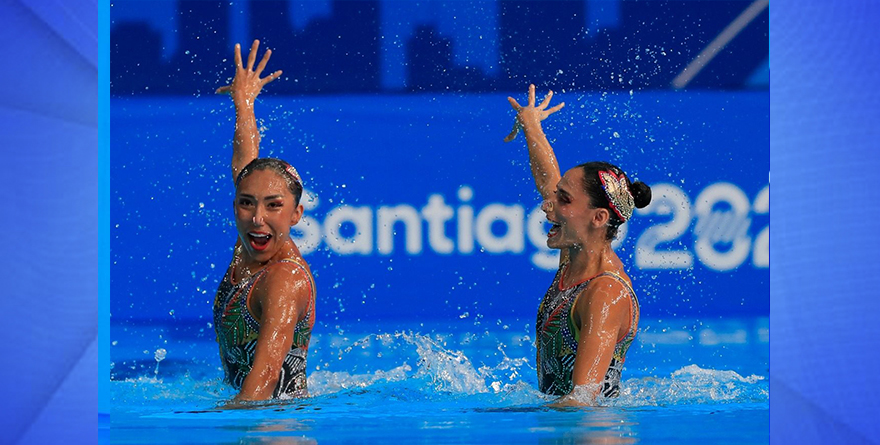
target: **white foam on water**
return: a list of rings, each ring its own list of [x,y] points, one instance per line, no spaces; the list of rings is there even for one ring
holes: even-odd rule
[[[557,399],[539,392],[534,381],[533,357],[508,357],[506,346],[497,341],[497,363],[482,363],[478,368],[464,352],[446,347],[442,336],[432,336],[410,332],[398,332],[391,334],[371,334],[339,350],[334,370],[327,367],[309,373],[308,386],[315,403],[342,395],[366,403],[376,403],[387,398],[408,402],[455,402],[464,398],[478,404],[498,407],[527,406],[540,407]],[[603,406],[631,407],[736,403],[763,403],[769,401],[769,386],[765,377],[756,375],[743,376],[731,370],[704,369],[692,364],[683,367],[666,376],[656,376],[627,379],[621,383],[620,397],[613,399],[600,398],[597,403]],[[165,380],[160,376],[144,376],[113,382],[113,404],[135,408],[179,405],[215,407],[232,398],[236,392],[219,378],[195,379],[188,373]],[[369,369],[358,372],[358,365],[350,363],[367,358]],[[588,397],[585,393],[573,398]]]
[[[769,387],[765,377],[754,375],[745,377],[731,370],[704,369],[692,364],[675,371],[667,378],[648,377],[627,380],[622,383],[620,397],[616,399],[606,399],[605,404],[616,406],[651,406],[729,403],[752,403],[769,401]]]

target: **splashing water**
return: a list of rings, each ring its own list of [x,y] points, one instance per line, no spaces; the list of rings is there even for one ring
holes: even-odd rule
[[[154,370],[154,375],[158,376],[158,370],[160,362],[165,359],[167,352],[164,348],[160,348],[156,350],[154,354],[154,358],[156,362],[156,366]]]
[[[733,371],[704,369],[696,365],[688,365],[674,372],[668,378],[646,378],[630,380],[624,385],[620,398],[611,402],[618,406],[633,406],[687,404],[726,403],[741,403],[764,402],[769,400],[769,390],[765,377],[754,375],[744,377]]]
[[[342,397],[361,399],[359,403],[382,404],[389,402],[433,402],[464,403],[463,407],[493,406],[497,407],[528,406],[541,407],[556,399],[538,392],[531,358],[507,356],[511,349],[498,341],[493,355],[497,361],[476,366],[464,352],[447,348],[441,336],[432,336],[409,332],[389,334],[370,334],[339,350],[334,364],[310,372],[308,382],[312,403],[322,403]],[[745,377],[733,371],[705,369],[689,364],[664,377],[642,377],[626,379],[622,382],[620,398],[598,400],[600,406],[627,407],[745,403],[766,403],[769,399],[769,390],[765,377],[754,375]],[[176,377],[158,378],[158,366],[168,353],[163,349],[155,351],[156,366],[153,377],[128,378],[114,383],[114,402],[124,405],[137,401],[150,401],[154,407],[186,401],[205,408],[205,403],[220,405],[236,393],[222,381],[222,377],[195,379],[188,371]]]

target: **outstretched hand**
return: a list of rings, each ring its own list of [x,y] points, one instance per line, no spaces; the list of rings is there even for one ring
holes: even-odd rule
[[[529,87],[528,105],[522,106],[512,97],[507,97],[513,109],[517,112],[516,120],[512,131],[505,137],[504,141],[509,142],[513,140],[524,126],[531,126],[536,125],[540,126],[540,122],[547,118],[550,115],[558,111],[565,106],[564,102],[557,105],[549,109],[547,107],[553,95],[553,91],[549,91],[539,106],[535,106],[535,85],[531,84]]]
[[[235,62],[236,70],[235,75],[231,84],[226,86],[220,87],[215,92],[219,94],[226,93],[230,94],[237,105],[241,104],[252,106],[256,97],[260,92],[263,86],[276,79],[282,74],[281,69],[265,77],[259,78],[265,68],[271,55],[271,50],[267,50],[254,70],[254,66],[259,45],[259,40],[254,40],[248,56],[248,62],[246,67],[243,66],[240,45],[235,44]]]

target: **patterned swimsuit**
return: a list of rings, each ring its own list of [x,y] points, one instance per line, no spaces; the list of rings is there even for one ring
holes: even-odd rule
[[[624,279],[612,272],[606,272],[567,289],[562,289],[561,284],[563,273],[566,265],[561,266],[539,307],[536,326],[537,368],[539,388],[544,393],[556,395],[567,395],[574,389],[572,376],[579,338],[579,327],[575,325],[572,313],[576,298],[592,281],[600,277],[607,276],[619,281],[629,293],[632,317],[629,330],[625,336],[617,341],[611,362],[604,378],[602,394],[606,397],[618,397],[621,373],[627,350],[635,337],[639,315],[639,304],[631,287]]]
[[[231,284],[232,266],[220,283],[215,299],[213,311],[214,325],[221,357],[225,372],[225,380],[239,390],[245,379],[252,369],[260,325],[248,309],[247,303],[256,283],[273,264],[266,267],[235,285]],[[305,317],[295,325],[292,345],[283,361],[279,381],[273,393],[273,399],[283,395],[298,397],[307,395],[306,374],[306,361],[311,332],[314,322],[315,287],[312,275],[300,259],[290,258],[279,261],[297,265],[297,273],[303,273],[308,279],[310,287],[310,297]]]

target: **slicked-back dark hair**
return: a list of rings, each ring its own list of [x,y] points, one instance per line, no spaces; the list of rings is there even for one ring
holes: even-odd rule
[[[606,236],[606,240],[613,240],[617,235],[619,228],[624,222],[611,207],[608,197],[605,192],[599,177],[599,171],[609,171],[620,177],[624,177],[628,188],[633,197],[636,208],[643,208],[651,202],[651,190],[648,185],[640,181],[632,183],[627,175],[618,167],[610,163],[598,161],[579,164],[576,168],[581,168],[584,174],[583,189],[590,199],[591,203],[594,207],[608,209],[610,216]]]
[[[295,205],[299,205],[303,190],[300,180],[291,171],[295,171],[290,164],[282,160],[275,158],[256,158],[245,166],[240,172],[235,182],[236,191],[242,180],[255,171],[262,170],[270,170],[281,176],[287,184],[290,191],[295,199]]]

